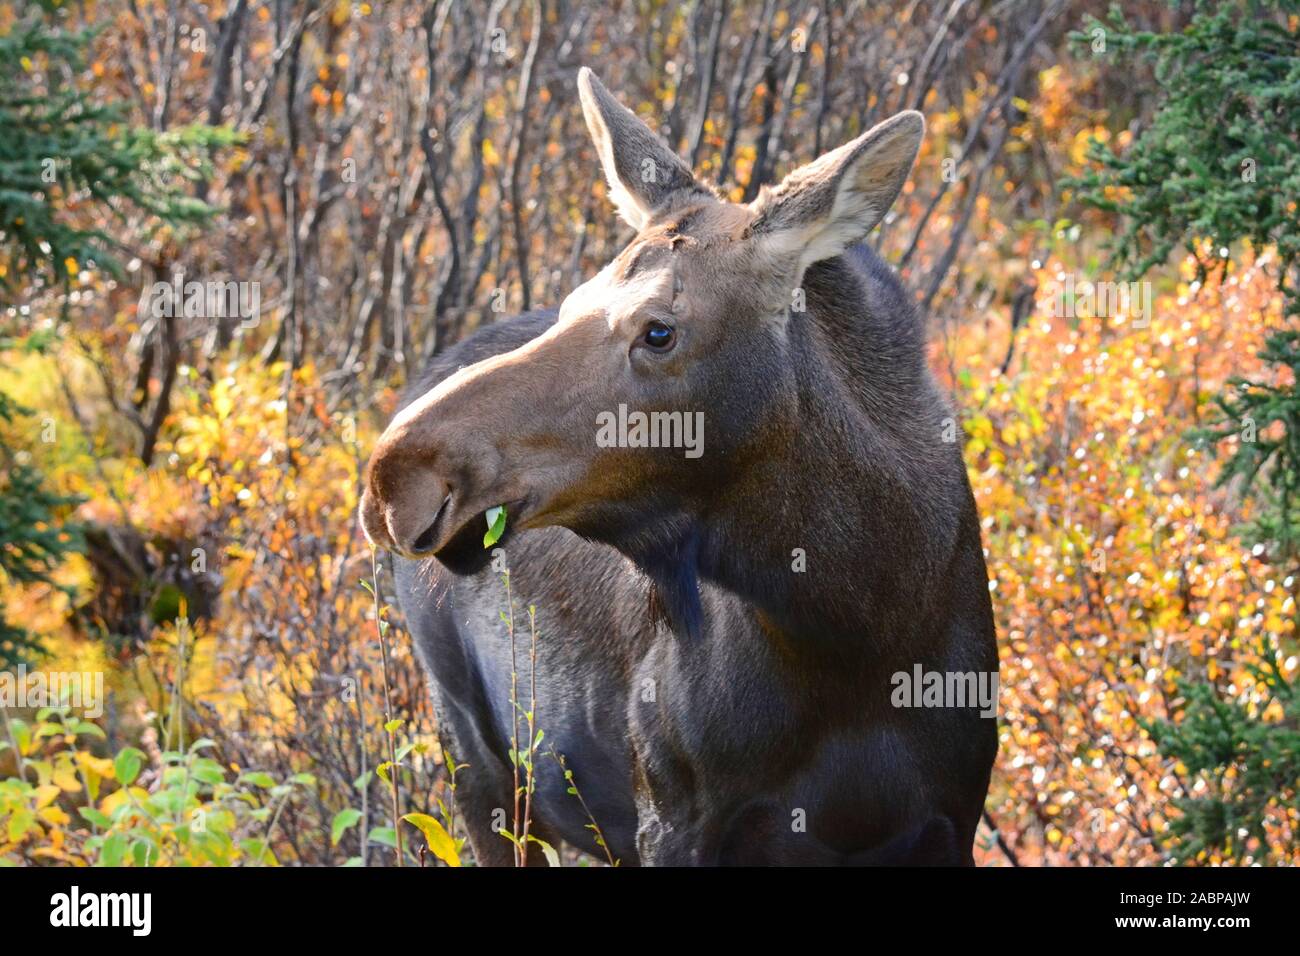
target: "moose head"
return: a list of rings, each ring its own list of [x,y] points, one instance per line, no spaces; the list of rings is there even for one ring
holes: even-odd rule
[[[635,560],[672,551],[691,528],[718,510],[718,502],[748,486],[802,426],[801,344],[790,323],[807,320],[791,307],[807,269],[863,239],[885,215],[906,181],[924,134],[920,113],[901,112],[791,174],[748,204],[731,203],[700,181],[675,153],[585,67],[577,79],[584,115],[619,215],[637,234],[603,270],[566,296],[550,329],[518,348],[462,368],[404,407],[383,433],[371,457],[360,509],[361,524],[372,543],[410,557],[435,556],[455,572],[481,568],[486,511],[505,504],[510,531],[558,525],[618,548]],[[601,441],[600,430],[635,414],[670,416],[660,422],[703,424],[690,449],[670,441]]]

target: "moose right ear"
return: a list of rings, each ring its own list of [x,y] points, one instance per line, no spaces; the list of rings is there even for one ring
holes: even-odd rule
[[[680,191],[708,192],[695,179],[687,164],[671,150],[668,145],[608,91],[590,69],[583,67],[578,74],[579,93],[587,125],[597,150],[610,191],[610,195],[621,217],[638,232],[649,220],[653,212],[666,203],[673,193]]]
[[[925,121],[919,112],[905,111],[885,120],[865,133],[789,174],[776,188],[764,190],[750,206],[755,214],[748,235],[780,258],[798,257],[800,273],[813,263],[837,255],[866,236],[885,215],[906,182],[924,135]]]

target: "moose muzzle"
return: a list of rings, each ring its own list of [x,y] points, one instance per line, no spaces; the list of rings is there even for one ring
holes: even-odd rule
[[[581,411],[589,398],[574,371],[582,362],[573,355],[576,335],[561,335],[556,328],[520,348],[461,369],[400,411],[380,438],[369,462],[360,508],[361,526],[372,544],[412,558],[437,554],[456,536],[473,528],[480,538],[487,525],[475,525],[490,508],[505,504],[511,528],[527,527],[534,516],[541,522],[539,508],[581,477],[593,449],[591,417]]]

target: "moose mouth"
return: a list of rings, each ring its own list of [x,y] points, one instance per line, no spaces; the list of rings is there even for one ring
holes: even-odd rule
[[[474,574],[491,562],[493,549],[506,545],[523,516],[525,503],[524,498],[505,504],[507,522],[505,530],[491,547],[484,547],[484,536],[488,530],[487,509],[475,513],[447,535],[454,519],[452,497],[450,493],[444,500],[432,522],[413,544],[413,549],[419,557],[433,557],[455,574]]]

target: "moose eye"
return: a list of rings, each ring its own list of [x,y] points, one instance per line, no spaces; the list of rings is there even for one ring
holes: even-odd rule
[[[675,339],[675,330],[670,326],[660,321],[652,321],[647,327],[643,335],[642,341],[650,348],[657,351],[665,351],[673,346]]]

